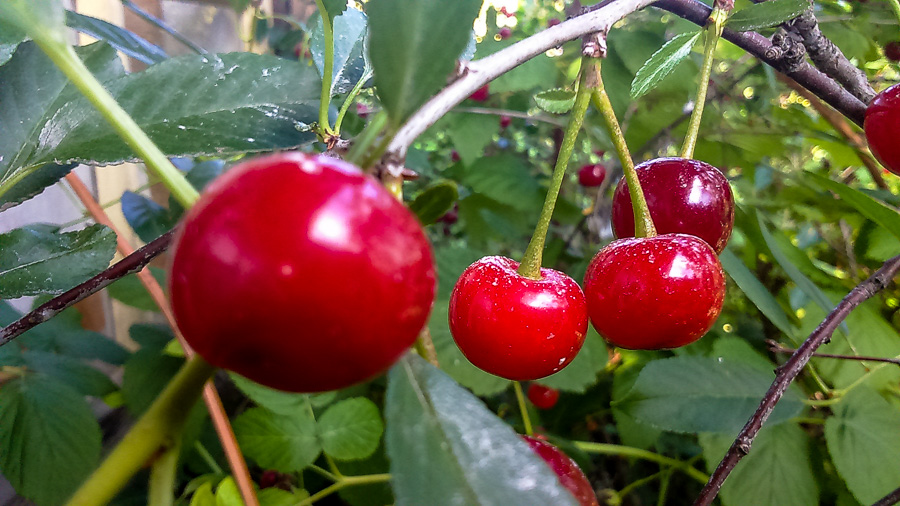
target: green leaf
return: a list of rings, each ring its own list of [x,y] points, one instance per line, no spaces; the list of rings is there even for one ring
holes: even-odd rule
[[[530,175],[531,166],[524,160],[512,154],[503,154],[487,158],[483,157],[465,169],[461,182],[471,188],[473,192],[480,194],[525,213],[534,213],[541,208],[544,198],[544,193],[539,186],[538,182]]]
[[[613,406],[638,420],[668,431],[688,433],[715,432],[736,434],[753,413],[774,379],[774,373],[761,371],[752,366],[727,360],[694,356],[681,356],[650,362],[643,368],[630,393]],[[777,404],[767,423],[774,425],[798,414],[803,409],[802,396],[792,387]]]
[[[232,373],[229,375],[238,388],[257,405],[278,414],[289,415],[305,408],[311,399],[322,398],[333,399],[334,395],[330,393],[311,395],[280,391],[261,385],[239,375]]]
[[[453,181],[444,180],[435,182],[431,184],[419,193],[409,205],[410,210],[414,213],[423,225],[428,225],[434,223],[452,209],[459,196],[457,186]]]
[[[720,490],[724,506],[743,506],[748,504],[748,498],[753,498],[751,503],[769,506],[815,506],[819,504],[819,491],[810,461],[809,437],[797,424],[788,423],[774,426],[768,424],[760,430],[748,455],[739,462]],[[718,434],[700,434],[699,441],[703,448],[708,470],[712,472],[733,442],[733,436]]]
[[[148,243],[157,238],[174,227],[180,216],[181,209],[166,208],[148,198],[130,191],[125,191],[121,198],[121,208],[125,219],[142,241]]]
[[[190,506],[217,506],[215,496],[212,487],[213,483],[207,482],[198,487],[191,497]]]
[[[257,497],[261,506],[293,506],[301,502],[305,499],[310,496],[305,490],[301,490],[294,492],[290,492],[273,487],[257,491]]]
[[[656,52],[646,62],[637,72],[631,86],[631,98],[636,99],[652,90],[662,81],[689,55],[691,50],[699,38],[702,32],[678,34],[667,42]]]
[[[25,365],[32,370],[45,374],[74,389],[83,395],[101,398],[118,390],[115,384],[104,374],[77,359],[63,355],[35,350],[25,350],[22,354]]]
[[[107,227],[96,224],[76,232],[60,233],[56,226],[36,224],[26,226],[0,235],[0,298],[9,299],[30,295],[61,293],[97,274],[108,266],[115,252],[116,242],[114,233]]]
[[[514,504],[518,506],[537,505],[574,505],[578,502],[560,483],[555,474],[505,422],[488,410],[480,400],[454,382],[451,378],[417,356],[406,355],[389,372],[385,411],[386,419],[386,449],[391,462],[392,485],[397,505]]]
[[[365,13],[354,8],[350,8],[340,15],[334,18],[334,55],[332,73],[331,96],[349,92],[366,74],[370,69],[367,59],[367,19]],[[310,50],[319,75],[323,77],[324,69],[324,31],[321,21],[321,17],[316,16],[310,37]],[[343,0],[345,9],[347,0]]]
[[[160,309],[140,280],[136,275],[129,275],[118,280],[107,287],[107,292],[112,298],[132,307],[146,311],[159,312]],[[162,287],[166,287],[166,272],[160,268],[154,267],[150,267],[150,271],[152,275]]]
[[[61,0],[4,0],[0,5],[0,18],[20,30],[34,35],[40,33],[57,43],[66,43],[65,36],[65,12]]]
[[[378,448],[384,428],[378,408],[372,401],[366,398],[351,398],[339,402],[329,407],[319,418],[317,425],[320,440],[325,453],[338,460],[359,460],[367,458]]]
[[[101,449],[101,431],[90,408],[81,395],[63,383],[39,374],[32,374],[5,383],[0,391],[0,469],[18,493],[40,504],[59,504],[72,494],[98,463]]]
[[[864,216],[887,230],[900,239],[900,213],[890,208],[862,192],[843,184],[811,172],[805,172],[803,181],[810,181],[820,187],[837,194],[840,198],[858,211]]]
[[[825,425],[825,440],[835,466],[851,492],[862,504],[871,504],[896,488],[900,480],[900,411],[866,386],[860,386],[847,393],[841,401],[833,407],[834,416],[827,419]]]
[[[543,91],[535,95],[534,98],[539,108],[549,113],[556,114],[563,114],[571,110],[574,105],[576,95],[574,91],[565,89],[558,88],[555,89]]]
[[[242,451],[262,467],[286,473],[296,472],[313,463],[322,450],[316,435],[316,423],[307,409],[300,409],[289,415],[277,414],[261,408],[250,408],[234,420],[234,430]]]
[[[342,14],[347,8],[348,4],[348,0],[322,0],[325,9],[330,17],[333,18]],[[336,29],[335,34],[339,33]]]
[[[474,21],[482,4],[482,0],[457,0],[450,2],[439,0],[372,0],[366,4],[370,29],[370,58],[374,71],[374,78],[379,96],[394,126],[399,126],[432,95],[445,85],[447,76],[453,72],[458,58],[468,44]]]
[[[21,43],[26,40],[25,34],[17,28],[6,24],[0,19],[0,66],[6,63],[11,57]]]
[[[37,169],[0,196],[0,212],[7,209],[15,206],[36,196],[44,191],[48,187],[54,184],[75,168],[78,164],[68,164],[64,165],[48,164],[48,165]]]
[[[235,481],[231,476],[228,476],[220,482],[216,490],[215,497],[217,506],[244,506],[245,504]]]
[[[750,5],[732,14],[726,23],[726,27],[739,32],[758,30],[778,25],[794,18],[810,8],[809,0],[770,0],[765,2]]]
[[[122,392],[126,406],[133,415],[140,415],[145,411],[180,369],[184,361],[183,359],[164,354],[163,349],[168,340],[164,340],[157,345],[145,346],[136,352],[126,361],[122,384]],[[132,326],[133,330],[139,326]]]
[[[796,331],[789,318],[775,298],[742,261],[729,249],[725,249],[719,256],[723,268],[753,304],[780,330],[788,336],[794,336]]]
[[[139,36],[127,30],[102,20],[92,17],[83,15],[73,11],[66,11],[66,23],[70,28],[99,40],[103,40],[119,51],[130,57],[149,65],[165,60],[169,57],[162,49]]]
[[[608,361],[608,354],[606,344],[593,327],[589,326],[584,345],[572,362],[559,372],[540,380],[541,384],[564,391],[583,393],[597,382],[597,375],[606,365]]]
[[[445,117],[439,126],[445,128],[464,164],[470,165],[483,157],[485,147],[491,143],[494,137],[500,130],[499,122],[496,116],[492,116],[477,114],[452,114]]]

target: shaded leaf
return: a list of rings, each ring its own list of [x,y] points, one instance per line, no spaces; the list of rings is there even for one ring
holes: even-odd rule
[[[343,400],[329,407],[318,419],[317,428],[323,450],[332,457],[339,460],[359,460],[367,458],[378,448],[384,428],[378,408],[370,399],[360,397]]]
[[[180,217],[181,209],[174,210],[165,208],[159,204],[148,198],[130,191],[125,191],[121,198],[121,208],[125,219],[142,241],[148,243],[157,238],[174,227]]]
[[[73,11],[66,11],[66,24],[71,28],[77,31],[106,42],[116,49],[128,56],[149,65],[165,60],[169,57],[162,49],[139,36],[127,30],[97,18],[83,15]]]
[[[550,376],[541,379],[540,383],[550,387],[565,391],[584,393],[588,388],[596,383],[598,374],[606,365],[608,361],[608,354],[606,344],[593,327],[589,326],[583,347],[572,362],[560,371]]]
[[[40,194],[48,187],[56,183],[78,165],[76,164],[59,165],[55,164],[48,164],[47,166],[38,168],[38,169],[24,178],[14,186],[0,196],[0,212],[26,201]]]
[[[289,415],[277,414],[261,408],[250,408],[234,420],[234,430],[242,451],[262,467],[288,473],[296,472],[313,463],[322,450],[316,436],[316,424],[308,410],[301,409]]]
[[[756,277],[746,265],[729,249],[725,249],[719,256],[723,268],[742,291],[759,310],[765,316],[780,330],[790,337],[794,335],[795,329],[789,318],[775,298],[769,291]]]
[[[137,275],[129,275],[118,280],[107,287],[107,292],[112,298],[132,307],[146,311],[159,312],[160,309],[140,280]],[[160,268],[154,267],[149,267],[151,274],[164,290],[167,285],[166,280],[166,272]]]
[[[652,90],[663,80],[689,55],[692,48],[700,37],[701,32],[679,34],[667,42],[656,52],[649,59],[637,72],[631,86],[631,98],[636,99]]]
[[[450,181],[437,181],[427,187],[410,202],[409,207],[423,225],[428,225],[434,223],[452,209],[459,196],[456,183]]]
[[[471,165],[483,157],[485,147],[491,143],[494,137],[500,130],[499,120],[494,116],[475,114],[451,114],[439,123],[439,127],[445,128],[463,162],[467,165]]]
[[[571,90],[557,88],[550,90],[543,91],[535,95],[534,97],[538,107],[547,112],[554,114],[562,114],[568,112],[574,106],[576,93]]]
[[[367,19],[365,13],[354,8],[350,8],[340,15],[334,18],[334,48],[331,90],[331,96],[349,92],[367,72],[369,68],[366,49],[367,35]],[[323,77],[324,69],[324,30],[320,18],[316,16],[310,37],[310,50],[319,75]],[[343,0],[345,9],[347,0]]]
[[[811,172],[805,172],[804,181],[810,181],[820,187],[833,192],[863,215],[887,230],[896,237],[900,238],[900,213],[860,191],[843,184]]]
[[[733,13],[726,22],[726,27],[739,32],[757,30],[778,25],[794,18],[810,8],[809,0],[770,0],[765,2],[750,5]]]
[[[35,350],[25,350],[22,354],[25,365],[29,368],[53,378],[81,393],[79,394],[101,398],[119,389],[106,375],[77,359],[63,355]]]

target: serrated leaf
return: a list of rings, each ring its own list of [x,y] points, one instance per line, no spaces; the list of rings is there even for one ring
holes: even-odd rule
[[[74,389],[83,395],[101,398],[119,389],[115,384],[104,374],[77,359],[63,355],[35,350],[24,350],[22,356],[25,365],[32,370],[45,374]]]
[[[342,14],[334,18],[333,25],[334,35],[333,60],[331,90],[331,96],[349,92],[366,74],[370,66],[367,60],[367,19],[365,13],[354,8],[349,8]],[[316,16],[310,37],[310,50],[320,78],[324,73],[324,30],[320,18]],[[343,0],[345,9],[347,0]]]
[[[414,213],[423,225],[428,225],[434,223],[452,209],[459,196],[457,186],[455,182],[446,180],[433,183],[420,192],[409,205],[410,210]]]
[[[730,249],[725,249],[719,256],[723,268],[747,297],[776,327],[788,336],[793,336],[796,331],[789,318],[775,298],[742,261]]]
[[[733,13],[726,22],[726,27],[739,32],[758,30],[778,25],[794,18],[810,8],[809,0],[769,0],[769,1],[753,4]]]
[[[70,28],[99,40],[103,40],[119,51],[130,57],[149,65],[165,60],[169,57],[162,49],[139,36],[127,30],[97,18],[83,15],[73,11],[66,11],[66,23]]]
[[[296,472],[313,463],[322,450],[316,435],[316,423],[307,409],[300,409],[289,415],[277,414],[261,408],[251,408],[236,418],[234,422],[235,433],[243,453],[264,468],[271,469],[286,473]]]
[[[399,126],[432,95],[445,85],[447,76],[453,72],[457,59],[467,46],[474,21],[482,4],[482,0],[457,0],[450,2],[439,0],[372,0],[366,4],[369,21],[370,43],[369,49],[377,92],[393,125]]]
[[[841,199],[857,210],[864,216],[887,230],[896,237],[900,238],[900,213],[860,191],[812,172],[805,172],[803,181],[810,181],[816,185],[839,195]]]
[[[232,373],[229,376],[238,388],[257,405],[265,408],[273,412],[286,415],[297,412],[307,406],[308,399],[308,395],[277,390],[261,385],[239,375]]]
[[[691,50],[700,37],[702,32],[679,34],[667,42],[656,52],[651,56],[637,72],[631,86],[631,96],[633,100],[639,98],[653,89],[664,79],[689,55]]]
[[[480,400],[457,384],[447,375],[416,356],[406,355],[389,372],[385,411],[386,419],[386,449],[391,462],[392,485],[398,506],[429,504],[433,506],[472,504],[497,504],[574,506],[578,502],[560,483],[555,474],[505,422],[488,410]]]
[[[0,212],[26,201],[40,194],[48,187],[56,183],[78,165],[74,164],[61,165],[53,164],[48,164],[47,166],[41,167],[36,170],[24,178],[14,186],[0,196]]]
[[[774,379],[774,374],[763,372],[746,364],[719,359],[694,356],[681,356],[649,362],[642,370],[631,392],[613,406],[641,421],[665,430],[687,433],[716,432],[735,435],[753,413]],[[767,423],[775,425],[797,415],[803,408],[802,398],[795,388],[790,388],[776,406]]]
[[[129,275],[118,280],[107,287],[107,292],[112,298],[132,307],[146,311],[159,312],[160,309],[140,280],[136,275]],[[162,287],[166,287],[166,274],[164,270],[156,267],[150,267],[150,273]]]
[[[86,280],[107,268],[115,253],[116,241],[114,233],[107,227],[96,224],[74,232],[60,233],[56,226],[36,224],[26,226],[0,235],[0,299],[12,299],[27,295],[58,294]]]
[[[347,8],[348,4],[348,0],[322,0],[323,5],[329,16],[333,18],[342,14]]]
[[[378,448],[384,428],[378,408],[372,401],[366,398],[351,398],[339,402],[329,407],[318,419],[317,428],[322,447],[325,453],[338,460],[359,460],[367,458]]]
[[[851,492],[863,504],[871,504],[895,489],[900,481],[900,412],[867,386],[860,386],[847,393],[838,404],[833,407],[834,416],[827,419],[825,425],[825,440],[835,466]]]
[[[543,110],[549,113],[556,114],[563,114],[568,112],[574,106],[576,93],[572,90],[560,89],[553,89],[540,92],[534,96],[536,104]]]
[[[465,172],[460,179],[461,183],[471,188],[474,192],[490,198],[524,213],[534,213],[541,208],[545,195],[535,178],[530,173],[531,167],[526,161],[514,155],[508,154],[503,154],[486,158],[484,156],[471,165],[465,168]]]
[[[148,243],[157,238],[174,227],[180,216],[180,212],[173,212],[148,198],[130,191],[125,191],[121,198],[121,208],[125,219],[142,241]]]
[[[748,498],[753,497],[752,503],[769,506],[815,506],[819,504],[819,492],[809,455],[809,437],[797,424],[788,423],[774,426],[768,424],[761,429],[752,445],[750,453],[739,462],[720,490],[724,506],[744,506],[748,504]],[[733,436],[718,434],[700,434],[699,441],[703,448],[708,470],[712,472],[733,442]]]
[[[40,504],[60,504],[71,494],[98,464],[101,448],[101,431],[88,405],[81,395],[57,380],[38,374],[32,374],[5,383],[0,391],[0,469],[18,493]]]

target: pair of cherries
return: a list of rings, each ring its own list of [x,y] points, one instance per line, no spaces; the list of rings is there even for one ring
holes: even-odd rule
[[[600,251],[591,261],[584,279],[584,293],[574,279],[554,269],[541,269],[539,280],[518,274],[519,263],[506,257],[488,256],[466,268],[451,295],[449,318],[451,333],[462,352],[474,365],[497,376],[518,381],[539,379],[561,370],[573,360],[584,342],[588,320],[607,341],[619,347],[649,350],[675,348],[696,341],[710,329],[723,307],[726,279],[717,255],[725,246],[733,228],[734,200],[728,181],[720,171],[706,163],[682,158],[662,158],[643,163],[636,168],[652,218],[660,235],[634,239],[634,218],[631,199],[624,181],[618,184],[613,199],[612,220],[618,239]]]

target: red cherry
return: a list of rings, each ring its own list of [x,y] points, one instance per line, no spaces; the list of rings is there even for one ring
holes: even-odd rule
[[[486,84],[478,89],[469,96],[470,99],[477,102],[486,102],[489,98],[489,86],[490,85]]]
[[[864,129],[871,151],[880,162],[889,170],[895,174],[900,175],[900,142],[898,142],[897,132],[900,132],[900,84],[896,84],[879,93],[869,104],[866,111],[864,123]]]
[[[187,213],[175,240],[169,288],[176,320],[188,343],[207,361],[269,387],[296,392],[316,392],[343,388],[366,380],[386,370],[412,345],[427,319],[434,298],[435,276],[431,248],[415,216],[377,181],[346,162],[323,156],[287,153],[258,158],[238,165],[210,184],[194,207]]]
[[[367,105],[359,102],[355,104],[356,108],[356,112],[359,117],[365,119],[371,112],[371,108]]]
[[[584,284],[590,319],[595,329],[609,342],[622,348],[651,350],[680,347],[696,341],[710,329],[721,312],[725,295],[725,276],[717,256],[707,243],[694,236],[683,234],[668,234],[647,238],[631,238],[616,240],[600,251],[592,260],[587,269]]]
[[[454,204],[454,207],[443,215],[437,221],[450,225],[455,224],[458,220],[458,204]]]
[[[501,40],[504,40],[510,38],[512,33],[510,28],[506,27],[504,27],[499,30],[499,36]]]
[[[596,187],[601,186],[606,177],[606,169],[603,165],[598,163],[599,164],[592,164],[583,166],[578,173],[578,179],[581,186],[586,187]]]
[[[278,472],[274,470],[265,470],[261,475],[259,481],[259,487],[262,489],[273,487],[281,481],[282,475]]]
[[[451,161],[455,163],[455,162],[459,162],[461,158],[460,157],[459,153],[455,150],[454,149],[451,153]]]
[[[576,462],[555,446],[540,439],[522,434],[521,438],[527,442],[532,450],[545,461],[548,465],[557,475],[561,484],[574,495],[580,506],[599,506],[595,492],[589,481]]]
[[[559,398],[559,391],[556,389],[535,383],[530,383],[527,394],[529,399],[537,408],[546,410],[555,406]]]
[[[680,158],[661,158],[641,163],[636,169],[653,221],[659,234],[680,233],[694,235],[706,241],[719,253],[723,250],[731,234],[734,220],[734,198],[728,181],[718,169],[704,162]],[[613,227],[617,238],[634,237],[634,218],[631,199],[624,178],[618,182],[613,198],[612,211]]]
[[[536,281],[516,273],[520,263],[505,257],[491,256],[483,258],[469,266],[457,281],[451,296],[449,308],[449,321],[451,333],[463,354],[476,366],[490,373],[511,380],[533,380],[547,376],[562,369],[572,361],[583,345],[587,328],[587,312],[583,293],[577,283],[562,272],[544,268],[540,270],[542,279]]]
[[[900,41],[892,41],[887,43],[884,47],[884,52],[886,57],[890,60],[896,62],[900,61]]]
[[[502,115],[500,118],[499,122],[501,129],[504,129],[510,126],[512,120],[510,116]]]
[[[552,27],[560,24],[561,22],[561,20],[554,18],[553,18],[548,21],[548,27]]]

